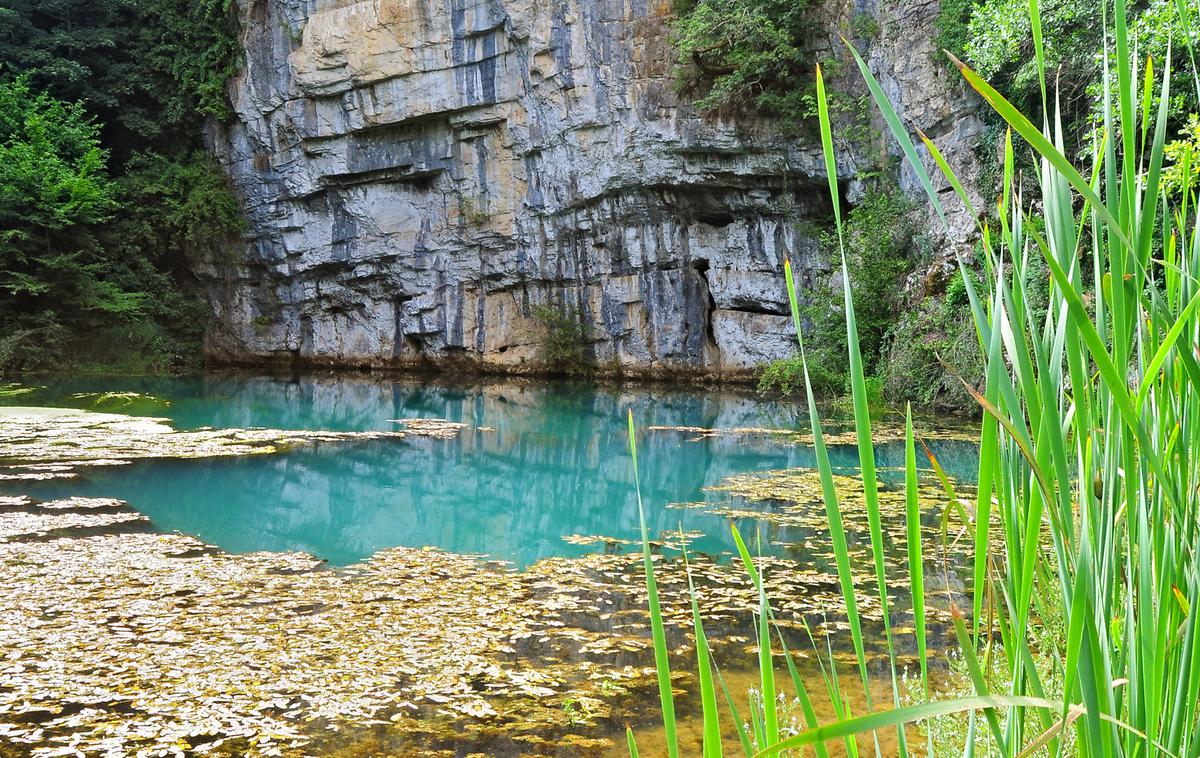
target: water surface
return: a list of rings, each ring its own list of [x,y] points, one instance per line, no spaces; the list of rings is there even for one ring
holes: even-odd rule
[[[625,430],[625,410],[631,408],[640,427],[769,428],[805,429],[808,415],[794,404],[763,401],[743,393],[516,381],[465,384],[358,376],[271,377],[221,374],[186,378],[108,377],[37,382],[46,389],[12,400],[22,405],[85,405],[91,401],[72,397],[83,392],[135,392],[153,394],[168,403],[137,403],[112,410],[168,417],[177,428],[238,427],[349,431],[398,430],[403,419],[439,418],[471,426],[454,440],[416,437],[319,446],[286,454],[235,459],[148,461],[120,467],[92,469],[85,479],[5,486],[2,490],[47,498],[74,495],[117,497],[151,518],[156,529],[192,534],[232,552],[303,550],[340,565],[356,562],[383,548],[435,546],[458,553],[483,554],[523,566],[548,556],[570,556],[613,547],[564,538],[601,535],[634,541],[638,523]],[[703,437],[675,432],[642,431],[639,446],[643,493],[651,533],[700,532],[691,549],[719,553],[730,550],[729,519],[697,508],[672,508],[671,503],[727,502],[730,496],[705,490],[734,474],[815,465],[811,448],[768,435]],[[930,444],[950,474],[968,480],[976,463],[974,444],[943,440]],[[899,444],[880,444],[876,447],[881,468],[901,466],[903,458]],[[852,472],[858,453],[850,445],[830,448],[835,465]],[[788,529],[774,528],[766,552],[783,549],[789,541]],[[755,523],[740,523],[744,533],[754,534]]]

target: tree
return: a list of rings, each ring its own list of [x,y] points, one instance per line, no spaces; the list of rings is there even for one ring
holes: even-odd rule
[[[65,103],[43,92],[34,92],[24,77],[0,86],[0,292],[0,320],[11,330],[22,328],[58,329],[94,314],[134,315],[142,306],[142,294],[122,290],[104,277],[110,268],[93,234],[94,226],[107,220],[115,209],[114,186],[106,174],[107,152],[100,146],[99,127],[78,103]]]
[[[202,127],[207,117],[226,118],[230,112],[224,84],[240,63],[237,16],[232,0],[8,0],[0,5],[0,86],[4,86],[0,220],[0,367],[77,364],[121,365],[128,370],[156,370],[198,357],[200,334],[207,316],[187,267],[189,255],[209,256],[227,246],[240,227],[240,210],[223,171],[203,150]],[[40,333],[17,350],[12,337],[33,329]]]
[[[808,113],[812,64],[807,38],[813,25],[808,14],[809,0],[699,0],[678,5],[673,35],[679,54],[680,70],[684,87],[697,87],[705,93],[695,104],[702,110],[752,111],[799,120]]]
[[[81,101],[103,126],[103,139],[119,164],[139,150],[154,149],[167,153],[181,143],[189,149],[198,145],[197,115],[229,116],[223,84],[238,66],[237,17],[229,0],[9,0],[0,7],[0,69],[28,77],[31,85],[65,101]]]

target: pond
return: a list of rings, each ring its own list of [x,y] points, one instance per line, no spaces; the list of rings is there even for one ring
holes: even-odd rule
[[[546,557],[579,555],[614,544],[580,539],[601,536],[635,541],[639,534],[625,424],[625,409],[632,409],[643,436],[639,453],[646,514],[651,533],[697,532],[691,549],[716,553],[732,550],[728,519],[703,508],[672,508],[671,504],[708,503],[716,510],[738,498],[708,489],[737,474],[815,466],[812,449],[780,434],[699,435],[678,429],[807,430],[807,414],[793,404],[759,400],[744,393],[521,382],[453,384],[340,376],[291,378],[223,375],[183,378],[112,377],[37,382],[46,389],[13,400],[23,405],[66,405],[166,417],[178,428],[266,427],[292,430],[383,431],[402,429],[404,420],[432,418],[467,424],[467,431],[450,439],[383,440],[308,449],[281,456],[203,460],[142,461],[130,466],[92,469],[83,479],[0,487],[44,499],[76,495],[119,498],[150,518],[158,529],[192,534],[231,552],[299,550],[339,565],[354,563],[383,548],[435,546],[456,553],[478,554],[524,566]],[[977,462],[972,442],[938,439],[928,443],[949,475],[969,481]],[[884,478],[902,464],[902,444],[896,440],[876,446]],[[849,473],[857,469],[857,448],[844,444],[830,447],[834,465]],[[793,542],[786,528],[773,529],[771,550]],[[127,393],[162,399],[98,399],[96,393]],[[740,528],[752,535],[756,526],[743,518]]]
[[[656,692],[625,413],[637,419],[642,489],[675,671],[684,734],[698,740],[689,657],[690,594],[677,547],[686,540],[699,603],[714,653],[743,702],[752,676],[756,591],[732,555],[731,523],[752,541],[782,635],[793,645],[853,657],[803,408],[737,391],[506,380],[458,382],[361,375],[268,376],[229,373],[180,378],[106,377],[31,381],[0,417],[0,656],[0,758],[72,749],[115,754],[195,748],[212,755],[620,755],[627,723],[654,743]],[[963,524],[928,471],[920,491],[931,645],[949,640],[951,610],[965,589]],[[880,673],[882,627],[852,428],[834,421],[827,426],[853,576],[873,670]],[[875,426],[890,607],[902,657],[914,655],[901,479],[902,427],[884,417]],[[968,489],[978,458],[969,427],[946,419],[920,419],[917,432],[956,485]],[[798,657],[797,665],[818,678],[813,658]]]

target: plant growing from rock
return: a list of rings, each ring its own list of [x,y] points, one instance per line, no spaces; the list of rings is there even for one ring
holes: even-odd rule
[[[702,110],[750,110],[795,121],[812,115],[807,96],[811,87],[811,65],[807,38],[814,25],[809,17],[809,0],[682,0],[676,3],[677,18],[671,30],[679,55],[681,86],[703,92],[695,104]]]
[[[547,304],[531,306],[531,316],[537,327],[537,344],[538,356],[544,369],[553,373],[575,376],[587,375],[593,368],[589,331],[575,308],[571,306]]]

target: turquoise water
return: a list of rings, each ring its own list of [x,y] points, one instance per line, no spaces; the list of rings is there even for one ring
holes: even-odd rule
[[[434,546],[460,553],[481,554],[523,566],[548,556],[569,556],[604,549],[602,544],[578,545],[563,539],[570,535],[602,535],[636,540],[638,523],[625,430],[625,410],[631,408],[640,427],[660,426],[805,428],[808,418],[797,405],[756,400],[746,394],[508,381],[462,385],[354,376],[285,378],[235,375],[213,375],[190,378],[107,378],[40,382],[46,389],[12,401],[24,405],[80,405],[70,394],[93,391],[149,393],[170,400],[169,406],[142,406],[136,411],[169,417],[176,427],[260,427],[357,431],[399,429],[394,419],[439,418],[494,430],[465,432],[453,440],[418,438],[323,445],[286,454],[238,459],[152,461],[90,471],[84,479],[0,488],[45,499],[70,495],[117,497],[151,518],[154,528],[192,534],[232,552],[303,550],[340,565],[356,562],[383,548]],[[644,431],[638,440],[643,492],[651,533],[685,530],[704,533],[690,547],[715,554],[732,549],[728,519],[699,509],[669,508],[668,503],[728,501],[729,496],[703,490],[734,474],[815,465],[810,448],[763,436],[694,439],[690,434]],[[940,441],[931,445],[951,475],[971,479],[976,458],[973,444]],[[903,464],[900,445],[877,445],[881,468]],[[858,460],[854,447],[832,447],[835,464],[850,471]],[[786,528],[773,526],[764,532],[776,550],[790,543]],[[739,527],[752,534],[757,526],[750,520]]]

